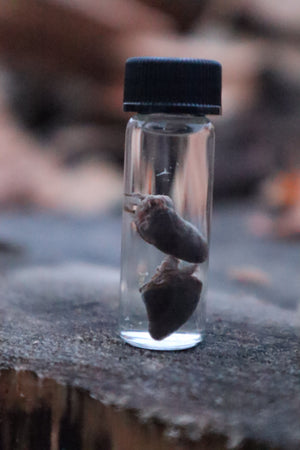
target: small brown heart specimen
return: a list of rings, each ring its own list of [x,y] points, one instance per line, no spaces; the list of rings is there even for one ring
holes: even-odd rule
[[[162,195],[146,195],[139,204],[136,209],[134,222],[141,237],[147,242],[153,245],[161,251],[167,254],[188,262],[195,263],[201,263],[207,259],[208,253],[208,249],[207,244],[197,229],[192,224],[185,220],[176,213],[173,202],[170,197]]]
[[[182,269],[177,268],[179,261],[175,258],[171,257],[167,257],[157,269],[150,282],[140,288],[147,312],[149,323],[149,332],[152,338],[156,340],[162,340],[174,332],[179,328],[188,320],[195,310],[199,300],[202,288],[202,282],[192,273],[195,271],[196,265]]]

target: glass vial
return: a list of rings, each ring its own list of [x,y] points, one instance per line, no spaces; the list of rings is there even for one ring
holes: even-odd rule
[[[129,120],[126,132],[120,293],[120,335],[127,343],[139,347],[156,350],[178,350],[192,347],[203,340],[205,325],[205,309],[209,252],[210,218],[211,214],[214,153],[214,127],[205,114],[221,114],[221,66],[216,61],[161,58],[130,58],[126,64],[124,102],[124,110],[138,113]]]

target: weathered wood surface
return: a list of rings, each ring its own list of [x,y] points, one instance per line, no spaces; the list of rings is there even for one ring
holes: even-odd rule
[[[207,336],[204,344],[188,351],[164,353],[154,352],[133,348],[121,342],[116,333],[117,320],[118,270],[120,235],[120,220],[118,216],[82,219],[42,214],[2,214],[0,220],[1,238],[21,246],[1,255],[0,322],[1,368],[27,369],[59,382],[86,389],[93,397],[105,403],[118,405],[123,409],[135,409],[142,420],[156,419],[165,424],[165,432],[173,436],[185,436],[199,443],[199,448],[274,449],[300,449],[300,330],[299,297],[300,242],[279,242],[251,236],[247,230],[248,218],[255,212],[251,208],[239,204],[215,209],[212,247]],[[263,272],[263,276],[251,276],[247,283],[239,271],[250,264]]]

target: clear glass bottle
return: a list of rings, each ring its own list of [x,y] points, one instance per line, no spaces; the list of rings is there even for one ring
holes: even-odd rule
[[[220,89],[221,69],[218,63],[203,60],[142,58],[132,58],[127,61],[125,82],[124,109],[138,111],[129,121],[126,132],[121,266],[120,299],[120,335],[127,343],[139,347],[156,350],[177,350],[192,347],[203,340],[205,325],[205,309],[209,252],[209,240],[212,197],[214,151],[214,127],[203,113],[220,111]],[[198,109],[195,108],[197,98],[187,98],[187,90],[184,94],[185,101],[178,101],[178,79],[176,85],[176,74],[179,70],[180,83],[190,82],[189,87],[192,93],[191,81],[183,76],[188,72],[198,79],[202,69],[208,71],[209,65],[211,78],[219,88],[219,94],[204,103],[198,101]],[[166,98],[161,92],[161,84],[171,86],[173,81],[177,88],[171,96],[169,91]]]

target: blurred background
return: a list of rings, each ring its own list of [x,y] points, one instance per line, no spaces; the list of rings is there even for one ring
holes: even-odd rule
[[[253,218],[253,228],[256,233],[269,233],[281,238],[300,236],[300,2],[295,0],[156,0],[8,0],[0,2],[0,208],[42,209],[86,214],[109,210],[118,206],[121,198],[124,133],[128,115],[122,112],[123,76],[125,60],[132,56],[167,56],[217,59],[223,66],[223,117],[212,117],[217,131],[215,185],[215,201],[222,201],[238,197],[257,201],[262,213]]]
[[[136,442],[144,436],[121,410],[121,418],[80,390],[61,386],[44,377],[45,383],[32,372],[18,370],[27,368],[51,378],[71,380],[71,385],[88,387],[92,396],[114,400],[121,391],[119,405],[134,405],[137,390],[151,400],[141,417],[155,416],[159,404],[170,398],[184,427],[194,430],[189,414],[198,402],[199,424],[205,424],[204,447],[208,446],[216,424],[217,447],[225,431],[224,444],[246,448],[271,448],[262,441],[256,442],[257,436],[272,439],[276,449],[287,436],[299,443],[299,348],[300,176],[300,0],[0,0],[0,291],[1,367],[14,367],[19,371],[0,371],[0,447],[4,449],[47,448],[83,449],[86,441],[98,448],[108,448],[111,443]],[[216,128],[215,203],[211,293],[209,297],[209,326],[207,346],[186,365],[191,354],[186,354],[181,370],[177,354],[175,374],[164,371],[163,366],[172,367],[172,360],[147,356],[141,365],[117,344],[113,329],[116,313],[120,243],[120,217],[123,186],[124,129],[130,116],[122,111],[124,69],[126,59],[133,56],[156,56],[206,58],[220,61],[223,67],[223,117],[211,116]],[[154,420],[141,448],[155,448]],[[239,446],[244,435],[251,438]],[[177,436],[175,426],[168,436]]]

